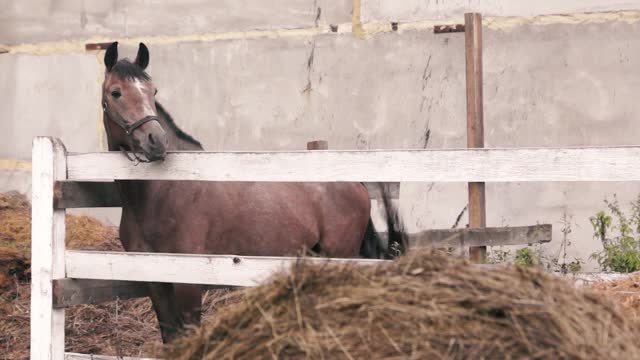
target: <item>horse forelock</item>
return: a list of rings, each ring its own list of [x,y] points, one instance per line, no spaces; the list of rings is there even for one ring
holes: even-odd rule
[[[151,76],[147,73],[139,66],[125,58],[118,61],[113,67],[110,71],[110,73],[114,74],[121,79],[124,80],[133,79],[131,80],[139,79],[137,80],[147,81],[151,80]]]

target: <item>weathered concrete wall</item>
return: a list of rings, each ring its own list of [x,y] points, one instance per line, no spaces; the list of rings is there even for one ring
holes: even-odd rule
[[[539,1],[519,0],[405,0],[401,1],[391,0],[360,0],[362,9],[361,14],[363,22],[378,21],[412,21],[424,19],[450,19],[463,17],[464,13],[470,11],[479,12],[486,16],[536,16],[543,15],[632,10],[638,9],[640,2],[636,0],[627,1],[621,0],[564,0],[560,1],[546,0]]]
[[[151,2],[142,0],[122,1],[115,0],[93,1],[70,0],[66,1],[44,0],[28,0],[22,1],[0,0],[0,44],[13,44],[80,39],[99,37],[115,38],[140,36],[181,35],[215,32],[240,32],[245,31],[313,27],[314,26],[350,22],[351,0],[282,0],[274,1],[252,0],[225,0],[221,1],[193,0],[176,0]]]
[[[631,9],[640,7],[640,1],[566,1],[559,5],[552,1],[542,1],[529,8],[520,1],[465,2],[455,1],[423,2],[355,1],[355,12],[347,1],[278,1],[276,5],[246,0],[241,5],[227,1],[215,8],[207,2],[190,1],[191,7],[178,7],[174,1],[147,11],[139,2],[114,2],[100,9],[82,8],[84,2],[60,4],[46,1],[40,10],[30,12],[26,3],[4,3],[0,40],[9,53],[0,55],[0,178],[0,190],[29,190],[29,163],[31,140],[34,135],[60,136],[71,151],[105,150],[100,104],[103,52],[84,52],[84,42],[102,38],[122,40],[121,55],[132,57],[139,39],[149,44],[151,55],[149,71],[159,89],[158,97],[185,131],[194,134],[209,150],[275,150],[304,148],[307,140],[323,138],[335,149],[400,148],[453,148],[466,146],[465,119],[464,34],[433,35],[433,23],[460,22],[463,12],[476,8],[493,15],[528,16],[543,13]],[[632,75],[640,66],[640,11],[629,11],[561,16],[487,18],[484,33],[485,140],[490,147],[636,144],[640,130],[635,126],[636,90],[640,85],[640,79]],[[601,245],[592,238],[588,217],[603,208],[602,199],[615,193],[626,204],[640,192],[640,183],[516,183],[487,185],[488,226],[554,223],[554,242],[545,249],[552,255],[561,242],[564,215],[571,217],[569,260],[577,256],[585,259]],[[403,183],[400,202],[409,230],[451,227],[466,205],[466,184],[427,184]],[[117,223],[117,210],[100,214]],[[394,32],[388,21],[402,20]],[[11,22],[13,31],[1,31]],[[340,24],[337,33],[328,24]]]

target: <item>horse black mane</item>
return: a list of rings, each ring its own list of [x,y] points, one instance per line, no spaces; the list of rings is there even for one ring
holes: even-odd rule
[[[139,66],[131,62],[127,59],[121,59],[112,67],[111,72],[118,76],[120,79],[125,80],[129,79],[133,80],[138,79],[144,81],[150,81],[151,77]],[[164,108],[161,104],[156,101],[156,108],[160,116],[164,118],[169,126],[175,133],[178,138],[186,141],[198,146],[198,147],[202,148],[201,143],[179,128],[171,116]]]
[[[161,104],[156,101],[155,105],[158,112],[160,116],[166,119],[167,123],[171,129],[175,132],[176,136],[181,139],[191,143],[198,146],[198,147],[203,148],[200,142],[195,139],[190,135],[186,133],[178,127],[175,123],[173,119],[170,115],[164,108]]]

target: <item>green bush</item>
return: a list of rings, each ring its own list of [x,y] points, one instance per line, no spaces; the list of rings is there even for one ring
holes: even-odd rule
[[[602,270],[607,271],[622,272],[626,273],[640,270],[640,194],[635,202],[631,203],[631,213],[629,217],[621,210],[616,195],[611,203],[605,199],[610,215],[604,211],[600,211],[594,216],[590,218],[594,231],[594,237],[599,239],[603,246],[603,250],[592,254],[590,258],[596,260]],[[618,224],[613,224],[615,219]]]
[[[523,248],[516,250],[516,256],[515,254],[514,264],[518,266],[527,267],[536,266],[541,265],[541,256],[539,251],[533,250],[528,247],[527,248]]]
[[[511,263],[517,266],[528,267],[542,265],[542,256],[540,250],[529,247],[525,247],[516,250],[513,256],[509,250],[497,249],[492,249],[490,253],[485,260],[485,263],[492,264]]]

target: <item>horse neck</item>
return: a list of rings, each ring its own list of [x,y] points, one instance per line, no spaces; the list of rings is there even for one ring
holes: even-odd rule
[[[168,137],[168,142],[169,142],[167,150],[170,151],[194,151],[203,150],[202,148],[178,136],[176,132],[173,127],[169,123],[170,119],[169,121],[162,113],[158,113],[158,118],[160,122]]]
[[[128,180],[126,181],[116,180],[123,204],[123,208],[135,209],[145,205],[144,204],[149,192],[153,192],[153,185],[158,181],[148,180]],[[174,127],[169,122],[172,120],[167,119],[165,113],[158,111],[158,120],[165,131],[168,138],[168,151],[203,151],[202,147],[180,137],[176,132]],[[112,148],[111,142],[109,138],[109,147],[110,151],[119,151],[119,149]],[[110,121],[105,113],[104,122]],[[108,138],[109,135],[107,130]]]

